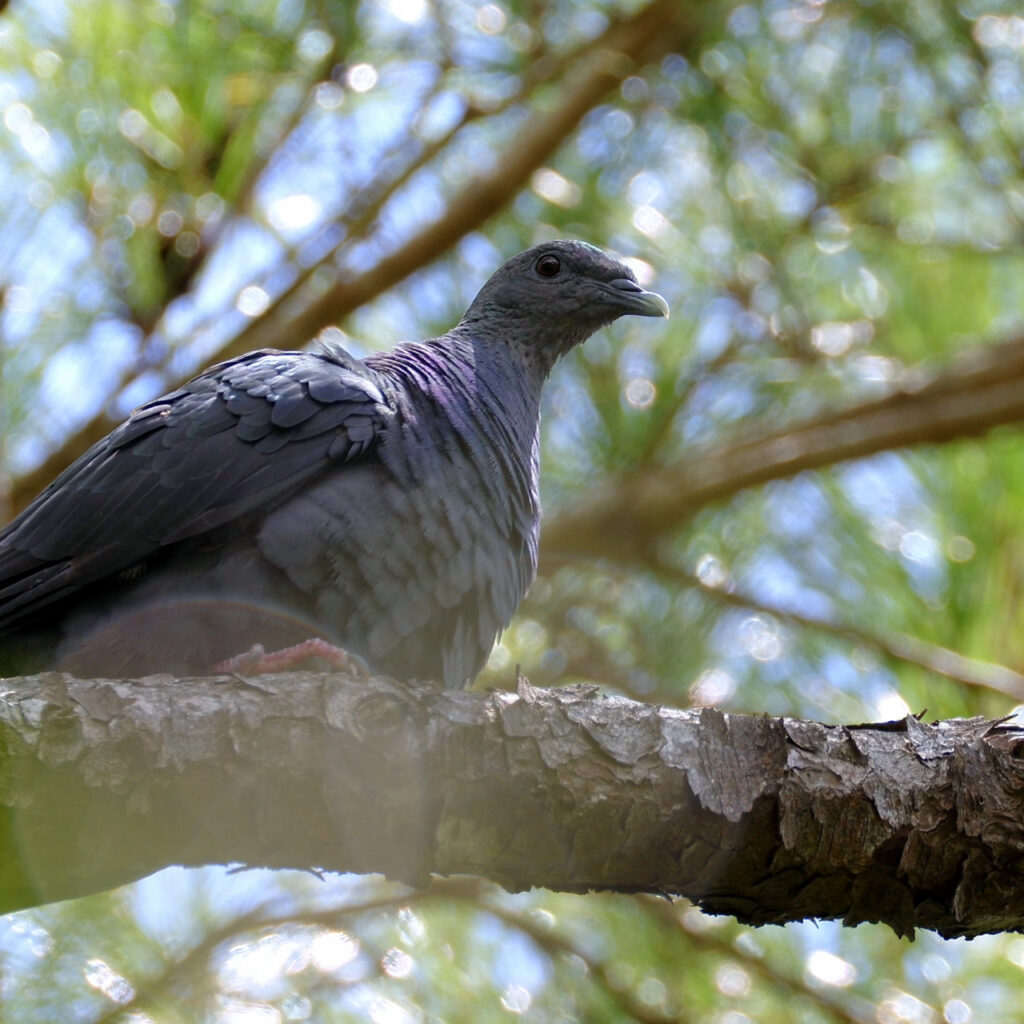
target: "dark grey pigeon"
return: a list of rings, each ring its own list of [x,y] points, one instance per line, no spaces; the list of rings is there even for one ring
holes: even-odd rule
[[[199,673],[258,644],[273,650],[314,637],[344,647],[379,672],[399,678],[434,678],[455,689],[474,679],[534,578],[538,547],[538,421],[542,385],[557,358],[621,315],[668,316],[666,301],[639,286],[631,269],[586,243],[555,240],[514,256],[486,283],[454,330],[427,342],[407,343],[361,362],[335,346],[316,353],[262,350],[217,365],[183,387],[134,411],[130,418],[76,461],[0,534],[0,673],[55,666],[79,675],[135,676],[153,672]]]

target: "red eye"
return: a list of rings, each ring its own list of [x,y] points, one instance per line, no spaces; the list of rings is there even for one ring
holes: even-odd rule
[[[552,278],[558,275],[561,268],[561,264],[558,257],[550,253],[540,256],[536,263],[536,270],[539,275],[546,278]]]

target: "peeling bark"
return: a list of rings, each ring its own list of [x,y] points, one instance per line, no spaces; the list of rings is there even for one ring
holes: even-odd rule
[[[517,693],[455,692],[304,672],[245,681],[236,678],[83,680],[52,673],[4,682],[0,711],[0,911],[82,895],[128,882],[169,865],[233,864],[382,873],[423,886],[431,873],[482,875],[514,891],[538,885],[565,892],[604,889],[686,895],[707,910],[759,925],[813,917],[885,922],[903,935],[921,926],[951,936],[1024,929],[1024,733],[1012,726],[975,719],[925,724],[914,719],[873,726],[829,726],[806,721],[668,708],[597,696],[590,687],[538,691],[522,679]]]

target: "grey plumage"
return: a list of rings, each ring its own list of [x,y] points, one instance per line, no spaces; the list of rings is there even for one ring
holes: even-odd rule
[[[540,245],[511,259],[486,283],[459,324],[446,335],[357,361],[338,347],[315,353],[260,351],[218,365],[172,393],[145,405],[73,464],[0,534],[0,672],[52,664],[83,675],[199,672],[258,643],[271,649],[319,635],[365,658],[372,668],[401,678],[432,677],[458,688],[474,678],[533,580],[538,548],[538,427],[541,386],[558,357],[622,314],[667,315],[665,300],[640,288],[629,269],[586,243],[562,241]]]

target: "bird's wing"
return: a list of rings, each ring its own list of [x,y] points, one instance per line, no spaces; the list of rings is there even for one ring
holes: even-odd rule
[[[174,392],[137,409],[128,420],[76,461],[0,534],[0,633],[85,585],[128,571],[165,547],[274,506],[330,466],[367,456],[391,410],[374,371],[343,353],[286,353],[263,350],[219,365]]]

